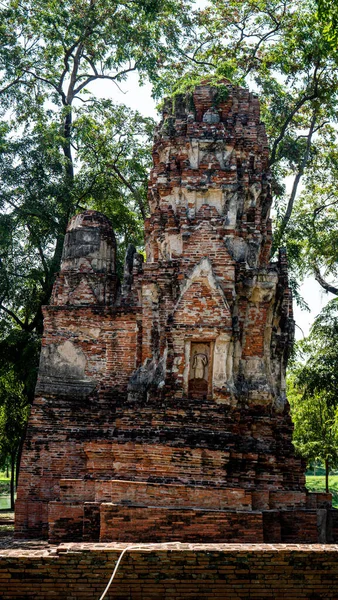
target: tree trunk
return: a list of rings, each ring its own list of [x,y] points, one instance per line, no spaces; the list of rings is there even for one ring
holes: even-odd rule
[[[23,447],[26,435],[27,425],[27,423],[25,427],[20,441],[16,458],[16,472],[15,481],[16,489],[18,486],[18,481],[20,469],[20,465]]]
[[[16,454],[15,452],[11,454],[11,468],[10,489],[10,506],[11,510],[14,510],[15,500],[15,470],[16,458]]]
[[[6,462],[6,477],[9,478],[9,462],[7,457]]]
[[[326,493],[329,493],[329,461],[326,457],[325,462],[325,479]]]

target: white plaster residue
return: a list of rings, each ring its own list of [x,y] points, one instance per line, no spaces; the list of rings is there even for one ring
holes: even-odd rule
[[[215,207],[220,214],[224,214],[225,203],[224,198],[224,194],[221,189],[211,189],[211,187],[208,191],[208,204]]]
[[[76,229],[79,229],[83,224],[83,216],[80,212],[80,214],[76,215],[70,222],[67,229],[69,231]]]
[[[169,160],[170,148],[171,150],[170,146],[166,146],[166,147],[160,149],[159,152],[159,162],[162,163],[166,164]]]
[[[184,201],[184,206],[188,209],[188,213],[190,217],[190,218],[195,216],[196,204],[196,191],[194,190],[184,190],[184,193],[182,193],[182,198]]]
[[[197,214],[197,213],[204,204],[209,204],[208,199],[208,193],[206,192],[202,192],[198,191],[196,192],[195,201],[195,214]]]
[[[199,192],[199,191],[195,192],[196,196],[195,197],[195,212],[197,213],[203,205],[207,205],[215,207],[220,215],[224,213],[224,196],[222,190],[218,189],[210,189],[203,191]]]
[[[166,261],[170,259],[168,245],[168,239],[166,235],[163,239],[158,238],[158,243],[159,255],[160,259]]]
[[[86,363],[86,359],[84,354],[82,350],[76,347],[68,340],[56,348],[55,360],[63,363],[65,362],[70,364],[76,369],[84,371]]]
[[[177,373],[179,370],[179,365],[181,364],[182,360],[182,356],[176,356],[174,359],[172,369],[172,373]]]
[[[216,146],[216,149],[215,154],[217,159],[220,164],[221,169],[224,169],[226,165],[230,163],[232,153],[234,149],[232,146],[225,146],[223,142],[219,142]]]
[[[199,141],[194,139],[192,139],[190,144],[188,147],[188,158],[190,163],[190,167],[193,169],[198,169],[199,165]]]
[[[233,229],[236,225],[237,216],[238,202],[238,193],[236,192],[229,192],[227,193],[228,203],[228,211],[226,216],[227,218],[227,222],[226,220],[227,225],[233,227]]]
[[[186,199],[184,194],[184,190],[180,187],[176,186],[172,188],[172,193],[169,193],[171,194],[165,196],[165,203],[168,204],[173,210],[175,214],[177,211],[177,207],[180,206],[186,206]]]
[[[58,345],[54,344],[50,344],[42,348],[40,360],[40,376],[42,372],[44,376],[51,377],[55,377],[67,379],[70,378],[72,379],[77,378],[83,379],[87,361],[84,353],[81,348],[77,347],[69,340],[68,340]]]
[[[224,335],[216,337],[214,348],[214,354],[213,377],[213,385],[216,387],[223,387],[228,380],[227,365],[227,359],[229,348],[229,337]]]
[[[189,381],[190,359],[190,354],[191,344],[189,340],[185,340],[184,345],[185,365],[183,374],[184,390],[187,394],[188,389]]]
[[[151,303],[153,303],[157,304],[159,300],[159,295],[158,286],[155,284],[152,283],[148,284],[144,284],[142,287],[142,295],[143,305]]]
[[[154,262],[154,258],[152,248],[152,243],[150,239],[148,239],[145,246],[146,260],[147,263],[151,263]]]
[[[183,250],[182,236],[179,232],[179,234],[175,234],[169,235],[168,242],[169,242],[170,252],[170,258],[173,258],[173,255],[177,256],[182,254]]]
[[[272,272],[266,275],[262,275],[258,278],[257,278],[255,283],[250,290],[250,300],[255,303],[266,302],[272,300],[275,294],[276,286],[278,281],[278,277],[276,273]]]
[[[83,338],[92,339],[98,339],[101,335],[101,328],[97,327],[92,327],[82,326],[77,324],[73,325],[71,324],[66,328],[70,331],[72,331],[79,334],[82,334]]]
[[[251,207],[255,207],[257,205],[257,201],[261,193],[262,189],[262,188],[261,184],[257,182],[257,183],[252,184],[250,188],[251,202]]]

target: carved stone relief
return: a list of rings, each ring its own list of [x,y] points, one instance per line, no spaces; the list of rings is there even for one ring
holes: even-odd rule
[[[194,397],[206,397],[211,391],[212,360],[211,344],[206,342],[191,342],[190,361],[188,394]]]

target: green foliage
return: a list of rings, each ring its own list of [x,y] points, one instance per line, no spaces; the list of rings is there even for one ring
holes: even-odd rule
[[[328,404],[324,395],[308,395],[305,390],[300,391],[299,382],[290,377],[288,383],[288,398],[290,402],[292,418],[294,425],[294,433],[293,442],[300,455],[309,459],[321,458],[323,460],[328,460],[331,465],[336,464],[338,459],[338,433],[336,415],[336,407]]]
[[[143,243],[143,217],[147,212],[147,188],[149,171],[151,164],[151,149],[154,126],[153,120],[133,111],[122,105],[115,105],[109,100],[92,100],[89,104],[76,110],[73,131],[78,163],[76,180],[81,192],[79,207],[87,206],[104,212],[111,220],[118,238],[118,246],[120,267],[128,242],[140,247]]]
[[[319,396],[324,400],[326,405],[335,409],[338,405],[337,388],[338,390],[338,299],[334,299],[324,308],[313,324],[310,335],[305,341],[300,344],[302,353],[307,359],[305,364],[300,367],[297,372],[297,384],[303,391],[303,395],[310,398],[314,398]]]
[[[336,46],[338,39],[338,8],[337,4],[335,0],[317,0],[318,6],[319,17],[323,23],[324,27],[323,30],[326,37],[332,46]]]
[[[141,207],[145,213],[146,184],[150,162],[149,143],[153,122],[123,106],[115,106],[109,101],[98,103],[92,100],[85,108],[75,109],[70,143],[76,150],[76,157],[73,161],[74,173],[70,183],[67,174],[67,160],[64,155],[57,126],[52,119],[44,124],[36,123],[29,133],[17,139],[5,138],[4,151],[0,153],[0,172],[3,183],[0,193],[0,206],[2,210],[0,217],[0,252],[1,262],[0,299],[3,311],[3,332],[11,331],[11,322],[27,331],[41,331],[41,305],[48,302],[55,273],[59,267],[63,238],[67,221],[75,212],[88,207],[103,211],[110,217],[121,243],[122,252],[127,242],[142,244],[142,220]]]
[[[307,174],[304,181],[304,186],[294,210],[293,217],[290,224],[289,237],[289,247],[293,246],[297,254],[295,258],[298,275],[302,278],[313,272],[319,281],[323,278],[327,280],[338,280],[338,199],[337,188],[338,166],[337,157],[336,135],[333,131],[331,135],[327,135],[325,141],[317,142],[313,149],[311,160],[311,170]],[[322,283],[325,290],[337,293],[334,285]],[[326,128],[329,134],[329,127]]]
[[[48,303],[56,273],[59,269],[66,225],[73,214],[86,208],[99,209],[111,218],[119,243],[119,271],[125,248],[129,242],[143,246],[142,224],[147,213],[146,188],[151,156],[149,150],[154,122],[127,108],[105,99],[98,100],[93,93],[93,83],[100,80],[119,88],[130,72],[137,72],[141,83],[146,80],[157,81],[159,65],[165,62],[168,55],[177,56],[182,30],[189,25],[189,0],[139,0],[116,2],[105,0],[5,0],[0,7],[0,350],[0,363],[6,367],[7,375],[0,369],[0,376],[3,387],[2,422],[18,433],[22,424],[15,411],[10,412],[10,403],[19,407],[22,415],[26,415],[25,407],[32,399],[36,376],[39,345],[42,331],[42,306]]]
[[[169,51],[174,55],[179,44],[182,26],[189,25],[189,1],[165,0],[158,2],[143,0],[113,2],[106,0],[30,0],[23,3],[16,0],[8,0],[2,4],[0,38],[3,43],[0,64],[3,77],[2,89],[8,92],[11,99],[14,85],[19,92],[33,91],[36,101],[41,105],[45,97],[57,105],[70,106],[75,97],[83,95],[91,82],[98,78],[117,83],[125,80],[128,72],[137,70],[143,80],[146,76],[156,80],[158,65],[164,61]],[[31,102],[26,93],[17,93],[16,98],[21,107],[30,110]]]
[[[338,82],[338,45],[332,45],[325,34],[326,24],[318,18],[317,5],[313,0],[301,0],[295,5],[284,0],[211,0],[206,8],[195,13],[195,28],[189,31],[181,47],[182,61],[173,60],[170,70],[164,67],[156,91],[159,95],[164,90],[174,93],[191,89],[193,85],[207,79],[213,83],[219,83],[225,78],[236,84],[244,85],[257,91],[260,97],[262,118],[267,130],[270,146],[270,161],[273,174],[274,210],[274,251],[283,244],[287,247],[294,284],[306,275],[313,273],[324,289],[338,295],[338,286],[328,283],[336,278],[337,247],[335,230],[331,235],[327,223],[336,218],[334,209],[317,212],[314,226],[310,227],[311,215],[315,209],[321,207],[325,198],[338,188],[336,171],[333,159],[337,146]],[[326,177],[313,186],[320,164]],[[323,5],[330,6],[333,13],[337,10],[334,2],[323,0]],[[303,221],[304,212],[308,213],[307,224]]]
[[[325,308],[315,321],[308,338],[299,344],[299,350],[302,362],[295,362],[292,366],[288,381],[288,397],[290,402],[292,418],[294,423],[294,436],[293,440],[296,448],[301,455],[310,459],[320,458],[332,466],[338,464],[338,400],[337,396],[338,372],[338,300],[334,299]]]
[[[307,489],[311,492],[325,492],[326,487],[325,484],[325,476],[320,476],[306,475],[306,485]],[[332,504],[334,508],[338,508],[338,476],[330,474],[330,491],[332,494]]]
[[[29,408],[27,402],[27,398],[24,393],[23,386],[18,381],[14,373],[9,371],[6,375],[2,375],[0,379],[0,460],[2,461],[8,456],[16,455],[24,431]]]
[[[146,185],[150,162],[149,143],[154,122],[121,105],[115,105],[109,100],[98,100],[91,94],[91,84],[97,80],[105,80],[108,85],[118,85],[126,79],[129,72],[137,71],[141,79],[157,80],[157,63],[164,60],[168,52],[175,54],[182,28],[188,21],[188,1],[168,0],[158,3],[148,0],[113,3],[107,0],[76,0],[20,2],[7,0],[0,7],[0,86],[2,123],[0,120],[0,172],[2,183],[0,190],[0,301],[1,337],[4,342],[14,327],[30,333],[42,331],[41,305],[48,303],[55,275],[59,268],[64,234],[67,223],[74,213],[87,207],[102,210],[111,218],[119,240],[121,254],[129,242],[142,244],[142,221],[147,212]]]

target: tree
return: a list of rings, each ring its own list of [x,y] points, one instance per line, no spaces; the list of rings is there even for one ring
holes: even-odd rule
[[[28,409],[27,398],[23,392],[22,386],[18,382],[13,372],[9,372],[5,375],[2,375],[0,379],[0,461],[2,462],[6,457],[10,457],[11,470],[10,481],[10,501],[11,509],[14,510],[15,494],[15,478],[17,470],[17,460],[21,441],[25,428],[26,421],[28,414]]]
[[[157,79],[157,65],[169,52],[176,53],[182,28],[188,18],[189,0],[165,0],[160,3],[149,0],[114,2],[106,0],[87,0],[35,1],[6,0],[0,7],[0,87],[2,121],[0,125],[0,171],[2,183],[0,189],[0,307],[2,346],[9,344],[12,332],[23,341],[42,331],[41,305],[48,303],[55,275],[59,268],[66,225],[75,212],[88,207],[102,209],[112,220],[122,248],[129,242],[142,243],[142,221],[146,214],[146,182],[150,161],[149,142],[154,122],[121,105],[115,105],[109,100],[98,100],[91,92],[93,82],[100,80],[119,87],[131,71],[137,71],[141,79]]]
[[[325,484],[326,492],[329,493],[329,470],[338,462],[338,427],[336,407],[328,405],[325,396],[318,394],[311,397],[300,391],[301,387],[291,377],[288,382],[288,398],[290,402],[292,418],[294,425],[294,429],[293,442],[298,453],[309,460],[321,459],[324,463],[325,467]]]
[[[20,2],[16,0],[7,0],[0,12],[2,47],[0,53],[1,93],[4,111],[11,105],[12,122],[2,124],[2,172],[5,188],[0,199],[5,228],[22,234],[23,243],[29,240],[27,252],[33,251],[37,257],[29,256],[37,270],[43,273],[43,283],[34,280],[33,288],[39,287],[41,292],[38,304],[48,301],[54,275],[59,267],[65,229],[70,218],[79,207],[103,202],[103,163],[106,173],[111,164],[112,176],[105,192],[106,197],[120,195],[120,212],[125,213],[123,196],[132,194],[134,203],[129,209],[129,221],[134,210],[144,218],[146,213],[144,188],[146,160],[142,151],[142,135],[149,136],[149,121],[106,102],[100,103],[88,97],[92,83],[100,79],[118,87],[130,71],[138,71],[140,77],[156,78],[156,66],[170,49],[174,53],[179,40],[181,23],[185,21],[188,2],[165,0],[159,3],[148,0],[113,2],[106,0],[77,0]],[[0,307],[21,328],[23,323],[17,312],[7,305],[11,297],[10,275],[5,271],[7,291],[3,290]],[[105,136],[112,135],[115,143],[104,149],[97,133],[100,127],[106,129]],[[38,306],[28,325],[32,330],[41,325],[41,312]],[[91,165],[78,173],[79,168],[86,162],[87,155],[91,155]],[[126,133],[129,126],[133,133],[123,139],[119,127]],[[93,153],[99,157],[95,166]],[[9,223],[12,216],[16,224]]]
[[[338,399],[337,395],[338,383],[338,300],[334,298],[324,309],[314,322],[309,337],[300,344],[301,356],[305,362],[299,362],[293,365],[288,384],[289,388],[288,393],[294,425],[294,443],[300,454],[310,459],[320,458],[325,462],[326,480],[326,491],[329,491],[328,479],[329,475],[329,470],[338,460]]]
[[[12,140],[7,136],[0,158],[0,172],[3,183],[0,189],[0,204],[3,212],[0,218],[1,242],[1,259],[0,308],[21,330],[42,332],[41,305],[48,303],[55,274],[59,267],[66,224],[73,212],[85,207],[101,208],[112,218],[117,233],[125,241],[140,242],[142,233],[139,205],[145,197],[148,165],[150,161],[148,150],[152,121],[122,106],[115,107],[109,100],[99,105],[93,100],[90,113],[78,108],[72,131],[72,144],[77,153],[76,171],[73,177],[71,195],[64,169],[64,158],[58,144],[58,130],[54,122],[36,123],[27,136]]]
[[[26,403],[32,401],[36,376],[39,345],[43,325],[41,307],[49,301],[55,276],[59,269],[66,226],[72,215],[85,208],[103,210],[112,220],[119,242],[119,264],[124,249],[129,242],[142,245],[142,222],[147,212],[146,195],[153,121],[107,99],[99,100],[93,93],[94,81],[105,81],[107,86],[120,87],[130,72],[137,72],[141,81],[157,79],[158,64],[164,61],[168,53],[176,55],[182,30],[189,21],[189,0],[127,0],[123,1],[99,0],[4,0],[0,6],[0,334],[0,356],[10,376],[3,385],[2,422],[19,432],[19,417],[11,407],[18,406],[24,416]],[[3,436],[6,443],[20,455],[15,442]]]
[[[261,103],[262,119],[265,123],[270,144],[270,163],[273,174],[274,212],[274,252],[281,245],[286,245],[293,274],[292,283],[296,293],[299,279],[304,273],[313,274],[325,289],[337,295],[338,286],[329,282],[336,274],[332,258],[321,253],[325,243],[319,221],[315,220],[315,233],[311,232],[311,237],[301,228],[304,209],[310,215],[324,204],[325,190],[312,186],[319,162],[326,165],[326,176],[337,189],[337,173],[332,161],[326,159],[328,145],[334,154],[337,146],[338,82],[338,52],[324,34],[324,25],[318,17],[316,3],[311,0],[301,0],[295,5],[285,0],[210,0],[209,6],[195,15],[196,29],[190,31],[181,50],[183,60],[175,65],[171,75],[164,68],[162,81],[157,88],[157,94],[168,88],[174,93],[190,89],[196,83],[207,77],[219,85],[223,78],[257,90]],[[313,243],[317,250],[308,256],[305,246]],[[301,199],[302,211],[298,210],[302,185],[307,187]],[[309,206],[310,191],[315,193]],[[177,82],[177,69],[181,79]],[[298,235],[294,240],[295,229]]]
[[[294,210],[293,217],[290,223],[288,237],[288,245],[297,256],[297,273],[302,278],[312,273],[325,291],[338,295],[338,264],[338,199],[337,188],[338,166],[338,155],[334,131],[331,140],[328,136],[321,148],[313,148],[311,169],[305,179],[303,189]]]

